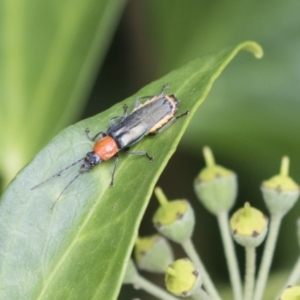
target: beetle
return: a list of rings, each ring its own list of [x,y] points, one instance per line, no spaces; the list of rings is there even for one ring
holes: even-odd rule
[[[116,169],[119,159],[118,152],[122,149],[125,153],[135,155],[146,156],[151,162],[154,158],[145,151],[137,151],[133,152],[128,150],[131,146],[137,143],[147,135],[152,134],[157,134],[167,128],[179,118],[188,114],[189,111],[177,116],[174,115],[178,108],[179,100],[173,94],[165,95],[166,86],[164,86],[161,92],[156,96],[146,96],[136,100],[133,111],[129,114],[127,104],[123,108],[124,111],[122,116],[111,118],[110,125],[106,132],[102,131],[98,132],[95,136],[91,137],[88,127],[85,131],[87,138],[92,141],[96,141],[92,151],[88,152],[85,157],[71,164],[49,178],[35,186],[32,189],[36,188],[53,178],[59,176],[66,170],[83,161],[78,173],[64,188],[55,201],[52,207],[52,209],[65,191],[81,174],[90,170],[97,165],[114,157],[115,161],[112,171],[111,181],[110,186],[114,185],[114,178]],[[144,104],[139,101],[143,99],[148,99]],[[97,140],[100,136],[101,138]]]

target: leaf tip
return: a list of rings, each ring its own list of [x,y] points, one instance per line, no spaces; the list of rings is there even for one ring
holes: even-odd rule
[[[247,41],[241,44],[240,43],[241,49],[251,52],[255,57],[255,58],[259,59],[263,57],[263,50],[261,46],[257,43],[253,41]]]

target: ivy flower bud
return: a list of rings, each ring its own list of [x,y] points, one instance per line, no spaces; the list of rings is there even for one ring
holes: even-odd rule
[[[187,200],[178,200],[168,201],[160,188],[156,188],[155,193],[161,205],[155,213],[152,220],[155,226],[159,233],[160,233],[169,239],[178,243],[181,243],[192,237],[191,236],[194,228],[195,223],[195,219],[194,212],[191,206]]]
[[[237,195],[237,179],[236,174],[232,171],[221,166],[215,164],[214,158],[212,153],[209,147],[204,147],[203,151],[207,167],[203,169],[195,179],[194,184],[194,189],[196,194],[198,198],[209,211],[214,214],[217,214],[221,212],[230,210],[234,203],[236,199]]]
[[[199,273],[191,262],[187,259],[179,259],[167,268],[165,278],[165,284],[168,291],[175,295],[183,297],[187,297],[193,295],[200,287],[202,283]]]
[[[283,291],[283,292],[280,297],[280,300],[299,300],[300,298],[300,286],[291,286],[287,288]]]
[[[299,196],[299,187],[292,178],[288,176],[289,166],[289,158],[284,156],[282,160],[280,174],[275,176],[268,180],[263,182],[261,188],[263,196],[265,203],[271,214],[277,214],[284,215],[293,207]]]
[[[268,223],[268,218],[260,211],[254,208],[253,209],[247,201],[243,208],[236,211],[233,215],[230,220],[230,225],[233,237],[236,242],[245,247],[256,247],[260,245],[266,236]]]
[[[137,264],[139,268],[151,272],[164,273],[167,267],[174,259],[173,251],[167,240],[161,236],[156,234],[152,236],[142,238],[138,237],[135,244],[135,259]]]
[[[131,284],[135,282],[135,279],[138,274],[136,268],[132,259],[129,259],[127,263],[125,274],[123,279],[123,283],[126,284]]]

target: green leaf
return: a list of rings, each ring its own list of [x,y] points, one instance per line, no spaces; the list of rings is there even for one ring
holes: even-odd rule
[[[0,59],[0,127],[6,129],[0,131],[0,170],[7,184],[15,175],[33,156],[51,138],[60,130],[75,119],[87,97],[100,63],[104,56],[125,1],[119,0],[100,1],[96,0],[74,1],[24,1],[20,0],[14,1],[5,0],[0,3],[1,18],[0,29],[1,44]]]
[[[156,181],[173,153],[194,113],[207,95],[213,83],[225,67],[241,49],[253,52],[256,57],[262,57],[262,49],[255,42],[246,42],[234,47],[196,60],[152,83],[131,97],[102,113],[67,128],[54,138],[14,180],[3,197],[0,212],[0,258],[1,265],[0,286],[0,298],[8,300],[13,299],[115,299],[118,294],[124,271],[125,263],[129,257],[137,234],[137,230]],[[64,194],[51,212],[51,205],[64,187],[79,171],[76,167],[66,171],[61,177],[52,180],[34,190],[29,189],[71,163],[83,157],[92,148],[92,143],[85,138],[84,129],[89,127],[92,134],[107,128],[111,118],[122,114],[122,107],[125,102],[131,109],[136,98],[158,93],[164,84],[169,84],[169,93],[173,93],[181,100],[179,112],[190,110],[190,115],[179,120],[160,135],[146,137],[131,149],[138,150],[146,150],[156,158],[151,164],[143,157],[138,157],[122,154],[116,173],[115,187],[109,187],[113,161],[101,163],[87,174],[83,174]]]

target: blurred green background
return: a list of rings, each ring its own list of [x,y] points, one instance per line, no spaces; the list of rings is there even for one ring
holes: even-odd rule
[[[221,285],[229,282],[216,221],[197,201],[192,188],[193,179],[204,165],[201,151],[204,145],[208,145],[213,149],[217,162],[237,172],[239,180],[239,196],[235,209],[247,201],[266,212],[259,189],[261,182],[278,172],[281,157],[288,154],[291,159],[291,176],[300,183],[300,143],[299,139],[300,89],[300,1],[267,1],[133,0],[127,2],[121,0],[99,1],[94,0],[12,1],[7,0],[0,3],[0,143],[0,171],[2,190],[21,168],[56,134],[67,125],[102,111],[132,94],[149,82],[196,58],[246,40],[255,40],[264,48],[265,54],[263,60],[256,60],[247,53],[240,53],[218,79],[209,96],[194,118],[178,149],[158,183],[170,198],[189,198],[197,213],[197,230],[194,235],[194,240],[213,279]],[[299,252],[295,239],[295,221],[299,215],[300,203],[284,220],[275,255],[272,271],[285,271],[291,267]],[[158,203],[153,198],[140,229],[141,236],[155,233],[150,220]],[[144,299],[154,299],[141,292],[125,286],[119,299],[138,297]],[[243,271],[243,251],[237,247],[241,265]],[[179,258],[184,255],[177,246],[175,255]],[[151,276],[162,285],[162,276]]]

